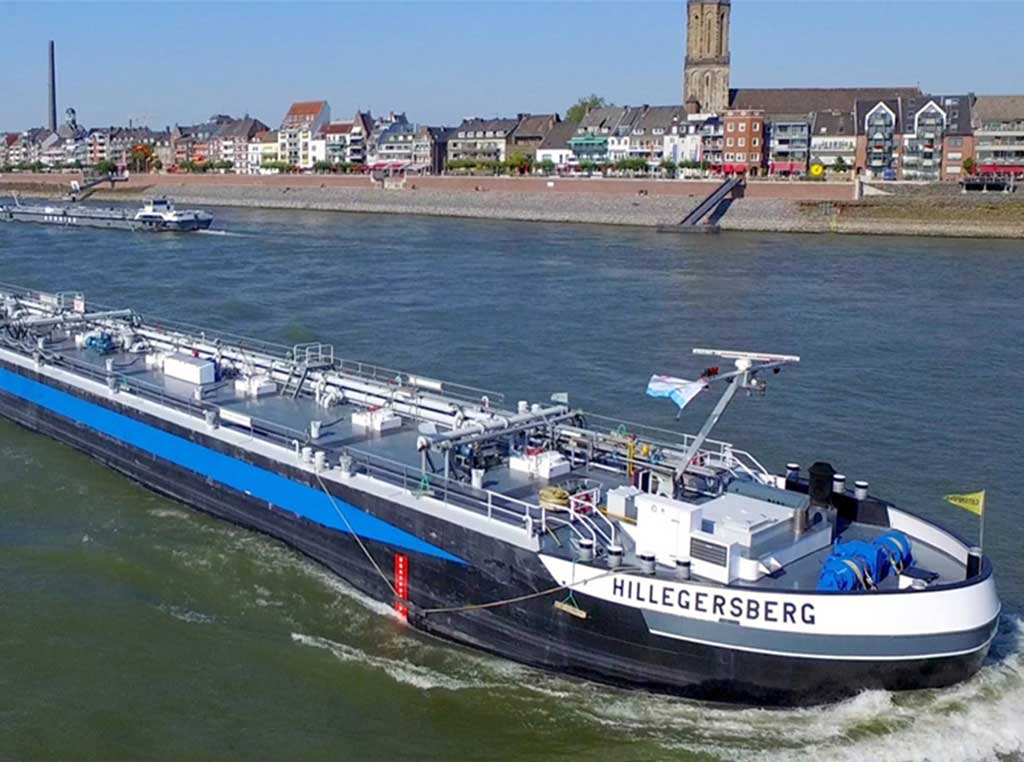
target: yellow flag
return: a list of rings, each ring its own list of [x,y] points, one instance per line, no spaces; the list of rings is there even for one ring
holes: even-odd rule
[[[985,502],[985,489],[979,492],[960,494],[953,494],[944,496],[944,500],[952,504],[962,508],[979,516],[983,514]]]

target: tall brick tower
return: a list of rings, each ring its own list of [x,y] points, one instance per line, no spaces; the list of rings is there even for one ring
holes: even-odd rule
[[[721,113],[728,107],[730,62],[729,42],[730,0],[687,0],[687,43],[684,73],[684,102],[690,111],[697,110],[704,113]]]

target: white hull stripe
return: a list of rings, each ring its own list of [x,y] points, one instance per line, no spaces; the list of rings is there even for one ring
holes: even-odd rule
[[[909,660],[962,655],[986,648],[996,633],[998,617],[984,626],[963,632],[896,636],[833,635],[753,629],[728,621],[711,622],[675,616],[656,611],[642,610],[647,627],[653,634],[707,645],[759,653],[792,657],[837,660]]]

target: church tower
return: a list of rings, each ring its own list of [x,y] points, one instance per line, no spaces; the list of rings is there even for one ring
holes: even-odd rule
[[[731,5],[730,0],[687,0],[687,43],[684,74],[684,102],[688,111],[706,113],[721,113],[728,107],[730,58],[729,47],[729,25]]]

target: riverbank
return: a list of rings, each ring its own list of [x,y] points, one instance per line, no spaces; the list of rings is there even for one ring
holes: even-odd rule
[[[411,177],[388,186],[363,177],[325,176],[154,175],[132,177],[128,183],[92,195],[95,200],[136,201],[147,195],[169,195],[183,206],[224,206],[443,216],[530,221],[655,226],[676,224],[715,186],[714,182],[607,179],[487,178]],[[732,201],[717,220],[722,230],[769,232],[832,233],[992,238],[1024,238],[1024,197],[999,194],[960,195],[952,185],[914,193],[875,195],[855,202],[853,183],[751,182],[744,198]],[[0,175],[0,194],[16,191],[28,197],[54,196],[71,181],[68,175]]]

